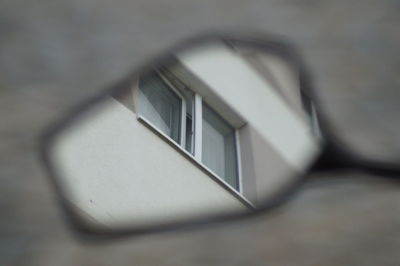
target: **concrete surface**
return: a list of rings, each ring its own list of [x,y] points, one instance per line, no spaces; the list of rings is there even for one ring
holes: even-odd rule
[[[46,125],[76,103],[117,79],[148,56],[187,36],[209,29],[252,29],[280,34],[300,47],[313,73],[320,97],[335,126],[357,149],[380,158],[400,158],[400,127],[398,121],[400,110],[400,58],[398,50],[400,46],[400,0],[333,1],[297,0],[225,0],[167,0],[161,1],[129,0],[51,0],[24,1],[20,0],[2,0],[0,4],[0,184],[0,265],[247,265],[400,265],[400,196],[398,184],[359,174],[335,174],[320,177],[301,190],[291,202],[272,215],[195,231],[156,235],[103,244],[79,243],[66,228],[36,153],[37,136]]]

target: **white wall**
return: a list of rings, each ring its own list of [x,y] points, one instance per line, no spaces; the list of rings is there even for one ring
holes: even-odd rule
[[[212,213],[217,214],[232,210],[246,210],[245,206],[224,188],[218,184],[186,158],[148,128],[138,121],[135,113],[113,98],[109,98],[96,109],[87,114],[83,120],[60,137],[53,150],[53,157],[60,171],[61,182],[67,190],[73,205],[90,220],[100,225],[107,226],[148,225],[152,223],[173,221],[177,219],[206,215]]]

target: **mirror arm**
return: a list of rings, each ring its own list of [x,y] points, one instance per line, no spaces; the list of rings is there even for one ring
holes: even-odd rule
[[[400,168],[398,164],[368,159],[355,153],[345,149],[338,146],[333,143],[327,143],[321,155],[314,165],[310,170],[314,172],[319,172],[349,170],[361,171],[369,174],[381,177],[400,180]]]
[[[355,161],[356,161],[355,156],[348,153],[339,148],[335,145],[331,143],[326,143],[321,154],[310,170],[310,171],[315,172],[322,172],[340,170],[346,170],[357,169]]]
[[[366,173],[377,176],[385,178],[387,178],[395,180],[400,181],[400,168],[398,164],[388,162],[384,162],[375,160],[360,158],[359,159],[356,165],[358,169]]]

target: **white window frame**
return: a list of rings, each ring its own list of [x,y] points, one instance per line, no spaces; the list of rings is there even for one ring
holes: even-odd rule
[[[239,135],[239,131],[236,127],[234,133],[235,141],[237,180],[237,188],[234,187],[227,182],[221,177],[208,167],[202,163],[202,132],[203,114],[202,110],[203,102],[203,97],[197,93],[193,91],[194,96],[192,108],[193,108],[192,118],[192,122],[194,126],[194,134],[192,146],[192,153],[186,150],[186,117],[187,105],[186,100],[182,93],[159,71],[155,71],[156,73],[181,100],[181,110],[180,133],[180,142],[178,143],[159,129],[150,121],[137,112],[137,119],[141,122],[143,122],[154,130],[163,137],[168,140],[168,142],[176,147],[200,166],[226,187],[232,191],[248,204],[254,207],[252,203],[243,196],[243,189],[240,148]],[[138,81],[136,85],[136,89],[140,90],[140,82]],[[140,111],[140,107],[136,109]],[[141,105],[138,101],[137,104]]]
[[[208,167],[202,163],[202,133],[203,113],[202,109],[203,103],[203,98],[199,94],[195,93],[195,97],[194,106],[195,110],[194,114],[195,114],[194,120],[195,128],[195,143],[194,156],[197,161],[205,168],[214,175],[218,177],[221,181],[225,183],[230,187],[242,194],[243,190],[242,183],[241,162],[239,136],[239,132],[237,128],[234,128],[235,148],[236,156],[236,165],[237,177],[236,175],[237,183],[237,188],[235,188],[227,182],[221,177]]]
[[[202,98],[199,94],[195,93],[194,98],[194,129],[195,127],[194,134],[194,158],[200,162],[202,161],[202,120],[203,122],[202,113]]]

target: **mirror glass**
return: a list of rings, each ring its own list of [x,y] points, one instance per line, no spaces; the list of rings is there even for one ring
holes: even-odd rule
[[[141,228],[197,219],[204,219],[237,212],[252,212],[305,172],[319,155],[321,138],[318,120],[313,103],[300,88],[298,69],[278,55],[249,47],[216,41],[202,45],[196,45],[172,54],[169,59],[154,63],[143,71],[130,77],[131,81],[126,87],[113,91],[78,115],[55,136],[49,149],[49,159],[58,185],[68,206],[90,228],[112,230]]]

